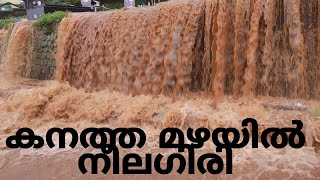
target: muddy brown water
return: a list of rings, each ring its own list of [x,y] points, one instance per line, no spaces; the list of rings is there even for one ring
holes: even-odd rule
[[[8,38],[5,46],[1,45],[0,84],[0,179],[102,179],[106,178],[141,179],[192,179],[196,178],[211,179],[253,179],[316,179],[320,177],[320,149],[319,77],[319,27],[318,0],[289,0],[174,0],[151,7],[127,9],[95,13],[78,13],[68,15],[59,25],[58,30],[56,62],[57,61],[56,79],[52,81],[41,81],[25,79],[20,75],[28,68],[28,61],[33,60],[30,56],[32,29],[31,22],[17,22],[8,37],[1,30],[1,38]],[[22,127],[32,127],[40,136],[53,127],[73,127],[80,130],[89,127],[141,127],[147,132],[148,143],[141,153],[159,152],[157,140],[160,130],[166,127],[192,128],[205,127],[212,129],[220,127],[230,127],[241,128],[241,120],[247,117],[252,117],[257,119],[262,128],[291,126],[291,119],[301,119],[305,125],[303,130],[307,141],[304,148],[297,150],[288,148],[280,150],[270,149],[241,149],[234,152],[234,175],[180,175],[174,174],[166,176],[154,174],[150,176],[139,175],[129,176],[106,175],[90,176],[80,174],[76,162],[79,157],[84,151],[80,149],[59,151],[45,148],[39,151],[27,150],[9,150],[4,143],[6,138]],[[203,152],[213,152],[210,144],[203,148]]]

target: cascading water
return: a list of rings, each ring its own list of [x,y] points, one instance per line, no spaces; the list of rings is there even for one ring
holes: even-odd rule
[[[134,9],[111,12],[81,14],[73,14],[61,22],[58,33],[57,60],[58,65],[57,74],[58,79],[69,81],[73,85],[77,87],[84,87],[89,90],[99,90],[107,88],[115,90],[133,93],[179,93],[183,91],[188,91],[191,87],[192,64],[201,63],[203,49],[201,49],[204,14],[204,1],[195,1],[193,5],[188,1],[181,1],[177,4],[169,3],[155,7],[143,9]]]
[[[137,149],[140,153],[159,152],[157,139],[161,129],[168,127],[175,127],[183,129],[205,127],[211,130],[218,128],[233,128],[242,129],[240,120],[249,117],[256,118],[261,126],[258,132],[269,127],[290,127],[292,119],[301,119],[304,123],[303,131],[306,138],[306,147],[299,149],[237,149],[234,153],[234,176],[214,175],[213,178],[229,179],[233,177],[266,179],[275,178],[315,179],[319,176],[320,122],[319,102],[292,98],[320,99],[320,64],[319,59],[320,25],[318,25],[320,1],[314,0],[174,0],[146,8],[134,8],[94,13],[74,13],[63,19],[58,28],[56,44],[56,81],[32,81],[26,78],[16,83],[8,83],[3,80],[16,80],[28,73],[33,47],[34,29],[29,22],[18,22],[8,34],[8,44],[0,44],[1,49],[0,78],[0,179],[18,179],[25,176],[44,179],[78,179],[79,171],[67,162],[67,158],[78,159],[76,150],[69,150],[49,153],[45,148],[32,152],[32,159],[29,150],[24,157],[25,150],[6,153],[5,139],[19,128],[26,127],[34,128],[37,134],[43,135],[49,127],[73,127],[80,129],[91,127],[140,127],[144,129],[150,142],[146,149]],[[213,99],[224,95],[243,96],[261,95],[288,98],[226,98],[219,104]],[[181,98],[172,98],[164,96],[151,97],[147,94],[163,94],[171,96],[187,93]],[[37,67],[52,62],[41,59],[35,63]],[[216,147],[209,145],[202,151],[213,152]],[[146,177],[129,175],[130,179],[140,179]],[[131,96],[120,92],[142,95]],[[212,178],[208,174],[199,178]],[[180,174],[178,178],[190,178]],[[100,92],[87,92],[81,89]],[[50,159],[41,159],[42,155]],[[120,91],[111,92],[106,89]],[[40,68],[30,68],[35,71]],[[187,92],[197,92],[191,95]]]
[[[318,45],[319,40],[318,33],[318,1],[280,0],[273,1],[249,0],[215,0],[179,1],[166,2],[150,8],[129,9],[107,12],[73,14],[64,19],[59,26],[57,44],[57,79],[65,81],[78,88],[82,87],[90,91],[106,89],[114,90],[136,94],[180,94],[191,91],[203,91],[212,92],[216,98],[225,94],[238,96],[263,95],[280,97],[319,99],[319,62],[318,55],[320,51]],[[19,74],[22,69],[26,69],[30,37],[32,30],[29,23],[17,23],[13,30],[15,34],[9,40],[8,48],[3,58],[11,61],[3,60],[4,70],[8,70],[6,74]]]
[[[9,81],[14,82],[22,76],[28,71],[28,64],[31,45],[30,45],[32,34],[32,24],[28,22],[17,22],[9,34],[3,31],[2,39],[4,44],[1,45],[1,57],[0,70],[1,76],[3,76]],[[6,46],[4,38],[9,35],[8,43]]]
[[[210,25],[211,31],[206,32],[206,42],[206,52],[205,60],[204,66],[211,66],[210,75],[205,75],[212,78],[205,82],[214,82],[210,84],[216,96],[222,94],[245,95],[259,95],[282,96],[296,98],[300,97],[307,98],[319,98],[319,94],[314,93],[319,80],[313,72],[308,71],[306,64],[306,55],[305,51],[309,48],[304,41],[302,22],[306,20],[301,14],[300,8],[308,2],[276,0],[278,1],[264,1],[256,0],[254,1],[242,0],[236,1],[207,1],[207,14],[210,13],[206,25]],[[314,26],[312,31],[317,35],[317,26]],[[313,56],[317,56],[317,51],[309,51]],[[307,81],[307,77],[313,78],[315,81]],[[314,58],[312,63],[317,63],[318,59]],[[318,12],[311,12],[308,13],[315,14]],[[206,58],[210,58],[210,54],[212,59],[208,60]],[[227,24],[229,20],[231,23]]]
[[[251,0],[205,0],[190,1],[186,0],[162,3],[154,7],[142,9],[131,9],[99,13],[73,14],[64,19],[60,25],[58,38],[57,73],[57,78],[64,81],[69,81],[74,87],[83,87],[91,91],[100,90],[105,88],[132,93],[171,94],[179,94],[190,91],[210,91],[217,97],[227,93],[237,96],[258,95],[281,96],[293,98],[308,98],[319,99],[319,91],[318,29],[318,1],[280,0],[271,1]]]

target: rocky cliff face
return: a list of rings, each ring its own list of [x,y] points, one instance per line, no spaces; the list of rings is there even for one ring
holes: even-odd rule
[[[29,78],[44,80],[49,79],[53,79],[54,77],[56,66],[55,58],[56,48],[56,44],[55,42],[56,38],[56,34],[54,33],[50,34],[46,34],[41,31],[37,30],[36,30],[34,34],[35,35],[33,39],[33,47],[32,58],[30,66],[30,71],[28,75],[27,73],[27,77],[31,77]]]

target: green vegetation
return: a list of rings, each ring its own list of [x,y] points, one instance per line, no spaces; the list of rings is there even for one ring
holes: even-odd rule
[[[136,0],[135,3],[136,7],[137,6],[142,4],[142,2],[146,2],[144,3],[147,4],[146,1],[142,0]]]
[[[107,2],[102,2],[101,6],[102,5],[107,9],[119,9],[123,7],[124,7],[124,3],[123,0],[121,1]]]
[[[43,30],[47,34],[49,34],[53,32],[56,24],[57,24],[66,16],[68,12],[59,11],[55,12],[46,14],[39,19],[34,23],[34,27],[35,26]]]
[[[124,7],[124,0],[100,0],[100,5],[102,6],[97,9],[101,11],[107,10],[114,9],[119,9]],[[70,5],[81,6],[81,4],[80,0],[48,0],[47,2],[48,4],[61,5]],[[142,4],[143,1],[145,5],[149,4],[147,3],[148,1],[150,2],[151,0],[135,0],[135,5],[137,6]],[[161,2],[166,1],[168,0],[161,0]],[[158,3],[158,0],[156,0],[156,3]]]
[[[102,5],[107,9],[119,9],[124,7],[124,0],[101,0],[101,5]],[[148,1],[149,0],[135,0],[135,6],[138,7],[138,5],[142,5],[143,1],[146,6]],[[168,0],[160,0],[161,2],[166,1]],[[156,0],[156,3],[158,3],[158,0]]]
[[[0,29],[8,29],[11,25],[15,23],[17,21],[12,17],[4,19],[0,19]]]
[[[80,0],[62,0],[64,1],[60,0],[48,0],[47,2],[48,4],[57,5],[76,5],[81,6]]]

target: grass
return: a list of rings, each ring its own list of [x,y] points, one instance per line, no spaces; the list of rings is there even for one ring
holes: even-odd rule
[[[34,23],[34,26],[40,28],[42,31],[43,29],[45,33],[48,34],[52,33],[54,30],[55,25],[61,22],[62,19],[66,16],[68,12],[60,11],[55,12],[46,14],[39,19]]]
[[[12,17],[4,19],[0,19],[0,29],[8,29],[11,25],[15,23],[17,21]]]

